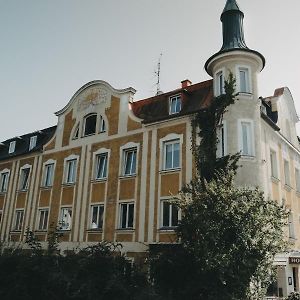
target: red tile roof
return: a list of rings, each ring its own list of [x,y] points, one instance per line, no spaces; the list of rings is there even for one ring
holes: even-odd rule
[[[193,113],[205,108],[208,107],[213,98],[213,80],[206,81],[191,85],[184,88],[177,89],[172,91],[149,98],[133,102],[132,104],[132,110],[135,115],[140,118],[143,119],[143,123],[149,123],[172,118]],[[180,94],[182,100],[181,111],[177,114],[169,115],[169,98],[174,95],[177,95]]]

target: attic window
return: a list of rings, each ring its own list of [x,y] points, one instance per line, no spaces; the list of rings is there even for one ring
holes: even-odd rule
[[[96,133],[96,126],[97,118],[97,114],[90,114],[92,115],[88,115],[85,119],[84,134],[84,136],[87,136],[92,135]]]
[[[170,97],[170,103],[169,110],[169,114],[172,114],[179,113],[181,109],[181,96],[179,95],[174,96]]]
[[[36,147],[37,140],[37,136],[36,135],[31,137],[30,138],[29,151]]]
[[[16,141],[12,141],[11,143],[10,141],[8,153],[10,154],[15,152]]]

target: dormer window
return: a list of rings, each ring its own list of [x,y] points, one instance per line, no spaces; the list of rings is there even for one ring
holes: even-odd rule
[[[87,136],[92,135],[96,133],[96,126],[97,118],[97,114],[90,114],[92,115],[88,115],[85,119],[84,126],[84,136]]]
[[[101,116],[100,117],[100,133],[106,132],[106,126],[104,118]]]
[[[11,143],[10,141],[8,153],[11,154],[15,152],[16,141],[12,141]]]
[[[174,96],[170,97],[170,101],[169,114],[172,114],[179,113],[181,109],[181,96],[179,95]]]
[[[36,147],[37,140],[37,136],[34,136],[30,137],[29,151]]]

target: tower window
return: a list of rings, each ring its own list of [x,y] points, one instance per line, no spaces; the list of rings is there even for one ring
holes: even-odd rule
[[[96,133],[96,129],[97,115],[95,114],[91,114],[93,115],[90,115],[85,118],[84,135],[85,136],[91,135]]]
[[[240,124],[240,133],[241,131],[240,144],[241,154],[244,156],[254,156],[254,152],[253,137],[252,124],[251,122],[243,121]]]
[[[224,94],[225,90],[224,92],[224,76],[222,71],[221,71],[216,74],[216,86],[215,84],[216,92],[216,96],[218,96],[222,94]]]
[[[240,92],[243,93],[250,93],[250,87],[249,76],[249,72],[248,68],[241,67],[243,68],[239,68],[240,88]]]

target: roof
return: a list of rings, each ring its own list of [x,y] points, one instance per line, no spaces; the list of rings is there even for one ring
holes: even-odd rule
[[[9,139],[0,143],[0,161],[14,157],[38,151],[41,151],[43,147],[51,138],[55,132],[57,126],[53,126],[48,128],[47,128],[27,134]],[[32,136],[37,136],[36,146],[33,149],[29,150],[30,140]],[[13,153],[9,154],[8,152],[10,143],[14,141],[16,141],[15,151]]]
[[[237,3],[236,4],[236,0],[227,0],[225,7],[223,11],[223,13],[227,11],[234,10],[240,10],[240,9]]]
[[[150,123],[159,121],[178,117],[191,114],[208,107],[211,102],[213,98],[213,80],[209,80],[178,89],[162,94],[149,98],[137,101],[131,103],[133,113],[137,117],[143,120],[142,123]],[[181,95],[182,102],[181,107],[181,112],[174,114],[169,115],[169,98],[176,95]]]

